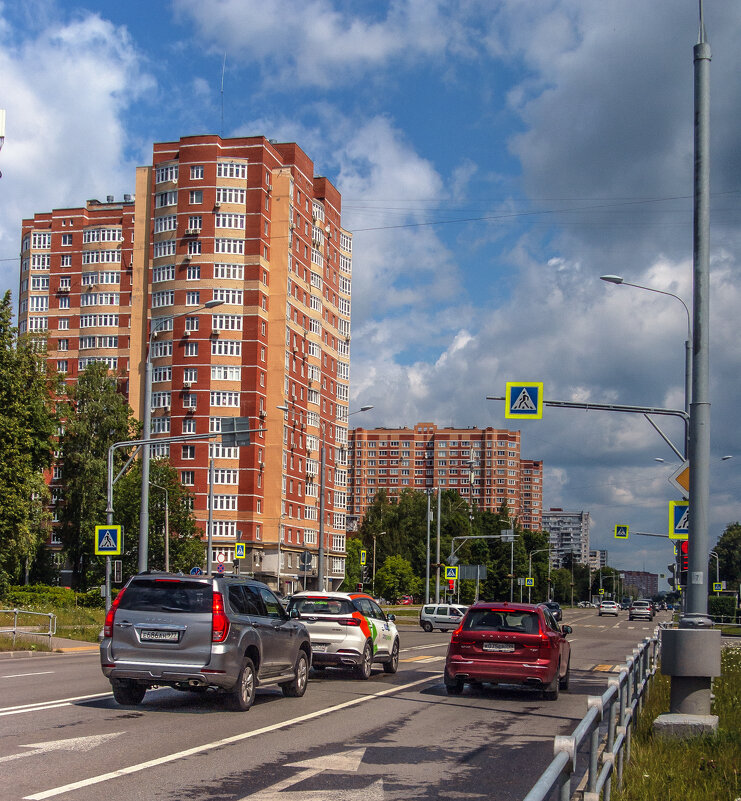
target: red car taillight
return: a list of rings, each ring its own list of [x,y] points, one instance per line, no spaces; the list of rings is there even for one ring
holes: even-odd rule
[[[116,610],[125,591],[123,588],[116,596],[106,614],[104,625],[104,637],[112,637],[112,632]]]
[[[349,626],[360,626],[361,622],[359,619],[350,617],[352,618],[344,618],[334,621],[340,625]]]
[[[230,625],[229,620],[224,610],[223,597],[221,593],[213,592],[212,609],[212,642],[223,642],[227,637]]]
[[[463,627],[462,621],[458,628],[453,631],[451,637],[451,643],[459,643],[460,639],[460,635]]]

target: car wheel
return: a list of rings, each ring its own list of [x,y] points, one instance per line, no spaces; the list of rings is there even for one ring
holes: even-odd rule
[[[395,639],[392,649],[390,660],[387,662],[383,663],[383,671],[388,674],[393,674],[397,672],[399,660],[399,640]]]
[[[371,641],[366,641],[360,664],[357,666],[356,671],[358,678],[365,680],[369,679],[371,675],[373,656],[373,651]]]
[[[543,699],[550,701],[554,701],[558,699],[560,682],[559,680],[560,666],[560,662],[554,678],[550,685],[543,691]]]
[[[565,675],[559,679],[559,689],[566,691],[569,689],[570,677],[570,656],[566,670]]]
[[[306,689],[308,678],[308,661],[304,651],[300,651],[298,655],[295,667],[295,675],[292,681],[281,685],[282,693],[287,697],[302,697]]]
[[[141,703],[144,697],[147,688],[143,685],[141,685],[129,680],[119,679],[111,679],[111,684],[114,698],[118,704],[126,706],[135,706]]]
[[[464,682],[460,679],[448,677],[447,672],[444,676],[444,683],[448,695],[458,695],[462,694],[464,687]]]
[[[422,627],[426,633],[427,631],[428,633],[433,631],[433,627],[431,623],[429,621],[425,621],[422,625]]]
[[[235,685],[231,692],[231,700],[233,708],[238,711],[248,711],[254,702],[256,687],[256,678],[254,664],[249,657],[245,657]]]

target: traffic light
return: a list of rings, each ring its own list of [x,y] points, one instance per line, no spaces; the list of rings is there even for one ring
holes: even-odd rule
[[[667,566],[669,575],[668,574],[667,581],[671,588],[676,588],[677,583],[676,578],[676,574],[677,566],[675,562]]]
[[[363,565],[362,568],[362,581],[367,583],[368,579],[368,569],[367,565]]]
[[[357,586],[357,590],[358,592],[362,592],[363,590],[363,585],[362,583],[358,583]]]
[[[688,562],[688,540],[682,540],[679,544],[678,552],[679,572],[679,583],[683,586],[687,586]]]

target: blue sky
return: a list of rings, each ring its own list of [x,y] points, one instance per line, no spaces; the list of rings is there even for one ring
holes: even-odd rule
[[[150,162],[152,143],[197,133],[256,134],[299,143],[343,193],[343,222],[354,234],[352,394],[355,404],[374,404],[364,425],[403,426],[429,419],[443,425],[508,427],[502,404],[485,400],[487,395],[503,395],[506,381],[543,380],[547,399],[683,408],[685,316],[678,302],[664,296],[598,281],[607,272],[692,300],[692,51],[698,28],[696,0],[464,0],[398,0],[389,3],[342,0],[182,0],[118,3],[28,0],[23,3],[0,2],[0,106],[7,110],[6,140],[0,155],[0,289],[17,291],[20,220],[34,212],[133,191],[134,166]],[[592,547],[609,548],[611,565],[663,572],[669,559],[669,545],[646,537],[618,543],[612,537],[614,523],[628,523],[633,530],[666,532],[674,455],[642,417],[548,409],[542,422],[522,423],[523,455],[545,461],[544,506],[589,510],[593,518]],[[711,541],[740,517],[741,439],[738,425],[741,361],[737,330],[741,217],[740,67],[741,7],[732,0],[708,0],[705,18],[712,50],[711,398],[712,402]],[[666,431],[677,442],[682,431],[667,422]],[[223,127],[221,78],[225,53]]]

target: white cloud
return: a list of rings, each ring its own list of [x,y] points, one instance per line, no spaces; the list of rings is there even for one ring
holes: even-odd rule
[[[0,159],[2,163],[4,200],[0,215],[0,240],[4,256],[18,251],[21,218],[54,208],[80,205],[87,198],[112,194],[118,197],[133,190],[133,166],[126,162],[127,134],[125,116],[127,106],[152,84],[141,68],[141,59],[126,31],[92,14],[67,22],[49,20],[49,26],[29,35],[13,28],[6,19],[1,32],[0,67],[3,77],[3,104],[7,111],[6,138]],[[17,293],[18,267],[16,260],[2,263],[0,285]]]

